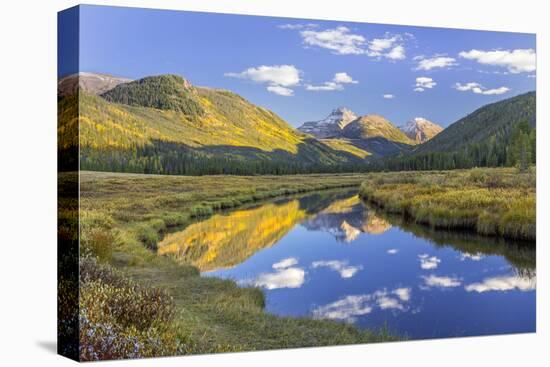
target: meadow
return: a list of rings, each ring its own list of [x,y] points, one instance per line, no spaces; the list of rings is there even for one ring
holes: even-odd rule
[[[534,241],[536,237],[536,178],[535,167],[523,173],[514,168],[477,168],[468,170],[411,172],[394,172],[370,174],[361,186],[360,194],[363,199],[390,213],[398,213],[417,223],[443,229],[466,229],[473,230],[482,235],[499,236],[519,240]]]
[[[182,354],[191,354],[390,341],[398,339],[384,330],[360,330],[352,325],[308,318],[282,318],[264,312],[264,295],[258,287],[238,287],[234,281],[201,277],[197,267],[156,253],[156,245],[171,227],[183,227],[201,218],[205,218],[218,211],[244,206],[270,198],[341,187],[358,187],[366,176],[353,174],[278,176],[206,176],[200,177],[80,172],[81,198],[80,216],[81,238],[80,357],[85,360],[132,358]]]
[[[240,287],[233,281],[201,276],[197,267],[173,257],[158,255],[157,245],[172,228],[184,228],[190,224],[220,211],[244,207],[273,198],[345,187],[357,187],[364,199],[390,213],[397,213],[420,224],[427,224],[433,227],[474,229],[479,233],[532,240],[535,236],[535,172],[519,174],[513,169],[456,170],[458,171],[274,176],[171,176],[93,172],[80,172],[80,258],[80,357],[85,360],[150,357],[179,354],[192,354],[392,341],[402,339],[385,329],[375,330],[360,329],[350,324],[320,319],[280,317],[264,312],[264,293],[256,287]],[[74,207],[61,214],[74,222]]]

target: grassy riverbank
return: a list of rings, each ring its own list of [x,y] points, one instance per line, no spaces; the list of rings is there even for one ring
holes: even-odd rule
[[[307,318],[284,318],[267,314],[264,310],[264,299],[262,291],[256,288],[239,288],[234,281],[201,277],[197,268],[156,253],[156,245],[170,227],[187,225],[198,217],[206,217],[219,210],[236,207],[275,197],[340,187],[358,187],[365,179],[365,175],[337,175],[259,176],[212,176],[194,177],[82,172],[80,177],[81,187],[81,255],[86,259],[81,265],[81,323],[80,336],[83,343],[80,353],[83,359],[120,358],[300,347],[390,341],[396,339],[384,330],[376,331],[360,330],[351,325]],[[112,344],[105,345],[106,336],[114,336]]]
[[[471,229],[483,235],[490,235],[532,241],[536,240],[536,177],[534,168],[523,174],[512,168],[484,168],[467,170],[416,172],[397,172],[369,174],[361,186],[360,193],[363,199],[391,213],[403,214],[417,223],[428,225],[435,228],[460,229]]]

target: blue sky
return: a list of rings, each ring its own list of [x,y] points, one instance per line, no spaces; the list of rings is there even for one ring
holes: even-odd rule
[[[80,6],[80,54],[78,70],[69,57],[60,57],[59,74],[65,75],[79,71],[99,72],[137,79],[145,76],[172,73],[181,75],[196,85],[230,89],[254,103],[269,108],[297,127],[306,121],[322,119],[336,106],[345,106],[360,114],[380,113],[398,126],[415,117],[423,117],[446,126],[483,105],[535,89],[535,35],[527,34],[311,20],[96,6]],[[75,37],[65,29],[67,40]],[[59,39],[62,46],[65,35]]]

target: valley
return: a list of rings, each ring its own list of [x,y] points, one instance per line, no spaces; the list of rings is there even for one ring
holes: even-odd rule
[[[344,107],[335,108],[323,120],[307,122],[296,128],[271,111],[254,104],[229,90],[195,86],[178,75],[161,75],[134,80],[89,73],[59,81],[59,157],[77,153],[80,166],[80,208],[71,207],[61,213],[60,223],[78,223],[80,232],[82,328],[85,346],[100,346],[104,333],[116,332],[116,356],[128,356],[126,340],[139,340],[142,357],[392,341],[403,339],[530,331],[534,322],[528,311],[519,323],[502,323],[499,329],[484,329],[484,319],[461,312],[476,301],[493,310],[494,319],[511,320],[505,309],[498,309],[494,294],[500,294],[521,311],[532,306],[536,284],[535,153],[534,92],[484,106],[446,128],[416,116],[400,127],[377,113],[359,115]],[[463,320],[461,335],[456,333],[456,324],[434,325],[430,316],[439,313],[438,302],[446,302],[448,310]],[[69,172],[60,174],[61,184],[75,178]],[[435,301],[421,302],[423,291],[433,295]],[[441,276],[431,271],[440,267],[450,273]],[[98,308],[96,299],[103,299],[108,308]],[[127,321],[126,313],[143,322]],[[62,236],[71,231],[61,227]]]

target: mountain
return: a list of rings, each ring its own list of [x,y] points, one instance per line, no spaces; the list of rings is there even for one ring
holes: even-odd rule
[[[331,112],[326,118],[318,121],[306,122],[297,129],[303,132],[312,135],[318,138],[332,138],[340,136],[343,128],[352,121],[356,119],[357,115],[350,110],[344,107],[338,107]]]
[[[120,84],[130,82],[130,79],[116,77],[106,74],[83,72],[75,74],[69,75],[58,80],[58,96],[62,97],[74,94],[78,88],[85,92],[98,95],[110,90]]]
[[[80,141],[81,169],[133,172],[176,174],[234,174],[315,172],[341,170],[347,166],[360,164],[363,160],[355,155],[345,151],[332,148],[323,142],[296,130],[273,112],[253,104],[237,94],[224,90],[195,86],[182,77],[174,75],[160,75],[120,84],[98,96],[82,88],[78,96],[67,96],[59,101],[59,134],[65,148]],[[80,137],[68,136],[75,121],[74,113],[78,113]]]
[[[400,130],[382,116],[372,114],[360,117],[349,123],[342,130],[342,138],[347,140],[348,143],[358,148],[368,152],[374,156],[388,156],[395,155],[402,152],[409,152],[414,142],[410,139]]]
[[[398,128],[405,133],[405,135],[415,142],[416,144],[420,144],[424,143],[432,138],[443,130],[441,126],[421,117],[417,117],[409,121],[405,125]]]
[[[407,144],[411,144],[412,142],[406,135],[385,118],[379,115],[366,115],[356,119],[347,125],[342,131],[342,136],[352,139],[357,139],[384,138],[390,141]]]
[[[399,170],[443,170],[459,168],[509,166],[518,165],[521,161],[523,165],[536,164],[536,92],[530,92],[483,106],[452,124],[428,141],[415,147],[406,153],[369,162],[370,169]]]
[[[342,107],[335,109],[323,120],[311,122],[306,122],[297,129],[303,132],[312,135],[325,144],[336,150],[348,153],[362,159],[372,156],[383,156],[394,155],[404,151],[409,151],[414,142],[398,129],[390,122],[381,116],[372,114],[360,117],[348,109]]]
[[[459,150],[465,148],[471,144],[486,144],[491,138],[495,139],[497,138],[506,139],[510,134],[514,125],[523,120],[528,122],[531,127],[535,128],[536,114],[536,92],[529,92],[524,94],[483,106],[452,124],[437,135],[423,144],[419,145],[413,153],[439,152],[450,152]]]

